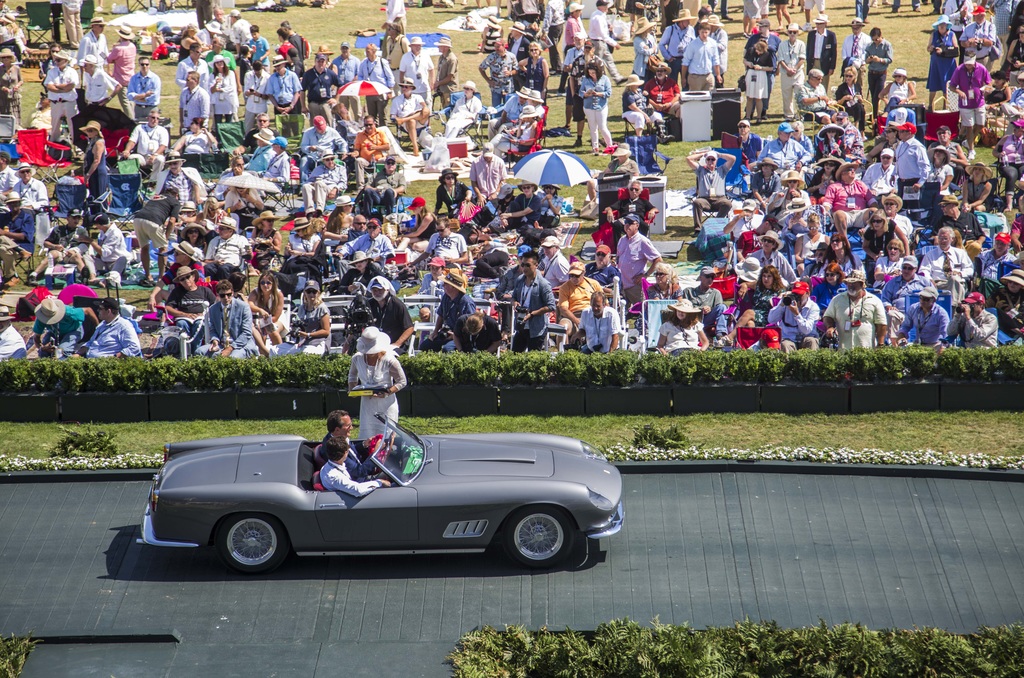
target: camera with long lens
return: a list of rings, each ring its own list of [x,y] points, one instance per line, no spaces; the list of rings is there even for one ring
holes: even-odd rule
[[[344,343],[346,351],[350,355],[355,353],[357,340],[366,328],[374,324],[374,319],[365,295],[365,289],[361,284],[353,301],[344,311],[345,334]]]
[[[782,296],[782,303],[786,306],[792,306],[796,304],[796,300],[794,296],[790,294]]]

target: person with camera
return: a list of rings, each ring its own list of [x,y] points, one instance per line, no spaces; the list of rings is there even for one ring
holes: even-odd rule
[[[487,352],[496,355],[502,340],[502,333],[497,321],[489,315],[481,311],[459,317],[455,330],[455,335],[460,339],[457,343],[459,351],[469,353]]]
[[[385,277],[378,275],[370,281],[368,288],[372,301],[369,305],[369,310],[373,317],[373,325],[377,327],[389,337],[393,338],[391,346],[394,351],[400,354],[406,351],[408,342],[414,331],[414,327],[407,307],[395,295],[391,284]]]
[[[888,329],[885,310],[879,298],[866,292],[866,277],[862,268],[855,268],[846,277],[846,291],[835,296],[826,309],[822,319],[827,328],[823,339],[836,343],[841,351],[853,348],[870,348],[884,346]]]
[[[522,274],[517,280],[511,294],[505,296],[513,301],[515,329],[512,346],[512,351],[521,352],[532,350],[543,350],[546,344],[548,325],[548,314],[556,309],[557,305],[550,283],[539,274],[540,258],[536,252],[530,251],[520,256],[520,266]]]
[[[995,348],[998,344],[998,322],[996,316],[986,310],[986,299],[980,292],[972,292],[966,296],[962,304],[954,308],[954,314],[946,329],[946,335],[949,339],[960,338],[962,347],[969,348]]]
[[[783,296],[781,302],[769,311],[768,322],[779,326],[781,333],[781,349],[783,353],[790,353],[798,349],[819,349],[819,339],[816,327],[820,314],[817,304],[810,301],[810,285],[803,281],[797,281],[792,286],[789,294]]]
[[[458,337],[452,334],[460,317],[476,312],[476,306],[474,301],[467,293],[467,277],[461,270],[453,269],[443,279],[444,294],[439,305],[434,329],[426,339],[420,340],[419,351],[440,351],[449,352],[457,350],[461,350]]]
[[[917,333],[915,343],[941,351],[942,341],[947,335],[947,329],[949,322],[949,317],[945,310],[936,304],[939,291],[935,288],[930,286],[921,290],[919,294],[919,302],[911,305],[907,312],[897,335],[896,343],[899,347],[908,345],[909,334],[912,329]]]
[[[303,290],[300,304],[294,309],[291,320],[291,328],[286,342],[275,346],[271,350],[271,355],[285,355],[297,353],[324,355],[329,351],[331,343],[331,315],[322,298],[320,284],[315,280],[308,280]]]

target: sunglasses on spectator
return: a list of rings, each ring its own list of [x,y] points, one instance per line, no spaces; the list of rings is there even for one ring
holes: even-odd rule
[[[260,287],[261,286],[272,286],[273,282],[268,280],[264,280],[259,282]]]
[[[308,289],[303,291],[303,293],[307,295],[315,295],[318,291],[314,289]]]
[[[871,223],[875,224],[880,223],[884,224],[886,220],[882,219],[873,219],[872,218]]]
[[[230,299],[233,297],[233,293],[227,293],[225,294],[218,294],[218,297],[222,299]]]
[[[639,192],[643,189],[640,187],[631,187],[628,189],[632,192],[633,191]]]
[[[902,266],[902,270],[912,270],[916,271],[916,268],[912,266],[906,265],[908,266]]]
[[[600,252],[596,253],[597,258],[598,257],[603,257],[607,256],[607,254],[603,252]]]
[[[825,277],[838,277],[839,274],[832,272],[830,272],[825,274]]]
[[[661,277],[668,276],[668,273],[666,272],[656,272],[655,275],[655,277]]]

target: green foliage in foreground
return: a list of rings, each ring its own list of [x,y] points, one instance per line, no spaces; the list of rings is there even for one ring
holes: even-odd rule
[[[62,435],[51,451],[51,456],[62,458],[93,458],[106,459],[116,457],[120,452],[114,439],[114,435],[103,430],[98,430],[90,426],[81,426],[76,428],[61,426]]]
[[[29,655],[37,642],[28,637],[17,637],[13,635],[8,638],[0,637],[0,678],[17,678],[20,674]]]
[[[928,378],[987,381],[1000,380],[1024,381],[1024,346],[1007,346],[996,349],[949,349],[936,359],[934,351],[923,347],[868,349],[839,352],[824,350],[783,353],[776,351],[688,352],[676,358],[655,353],[640,355],[626,351],[586,356],[573,351],[557,354],[543,352],[507,353],[498,358],[489,354],[429,353],[401,359],[411,384],[442,386],[462,385],[511,386],[563,385],[572,386],[628,386],[639,384],[773,383],[783,381],[831,383],[913,380]],[[193,390],[206,391],[278,388],[346,388],[350,362],[349,356],[333,355],[324,357],[300,355],[242,360],[223,358],[181,361],[172,358],[144,359],[18,360],[0,362],[0,391],[7,393],[54,392],[123,392]]]
[[[850,623],[791,629],[781,628],[774,622],[742,622],[730,627],[717,627],[697,632],[685,625],[661,625],[656,619],[650,628],[625,618],[603,624],[593,633],[538,631],[532,632],[516,625],[501,631],[488,627],[464,635],[455,651],[448,657],[457,678],[550,678],[570,676],[577,678],[683,676],[699,678],[718,678],[766,676],[789,677],[905,678],[913,675],[936,678],[1006,678],[1024,676],[1024,625],[985,628],[966,636],[932,628],[909,631],[891,630],[875,631]]]

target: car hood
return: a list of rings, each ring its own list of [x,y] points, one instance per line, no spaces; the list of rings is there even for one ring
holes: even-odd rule
[[[432,436],[439,472],[443,476],[472,476],[546,478],[554,475],[554,464],[553,442],[560,439],[550,436],[494,434],[481,434],[477,435]]]

